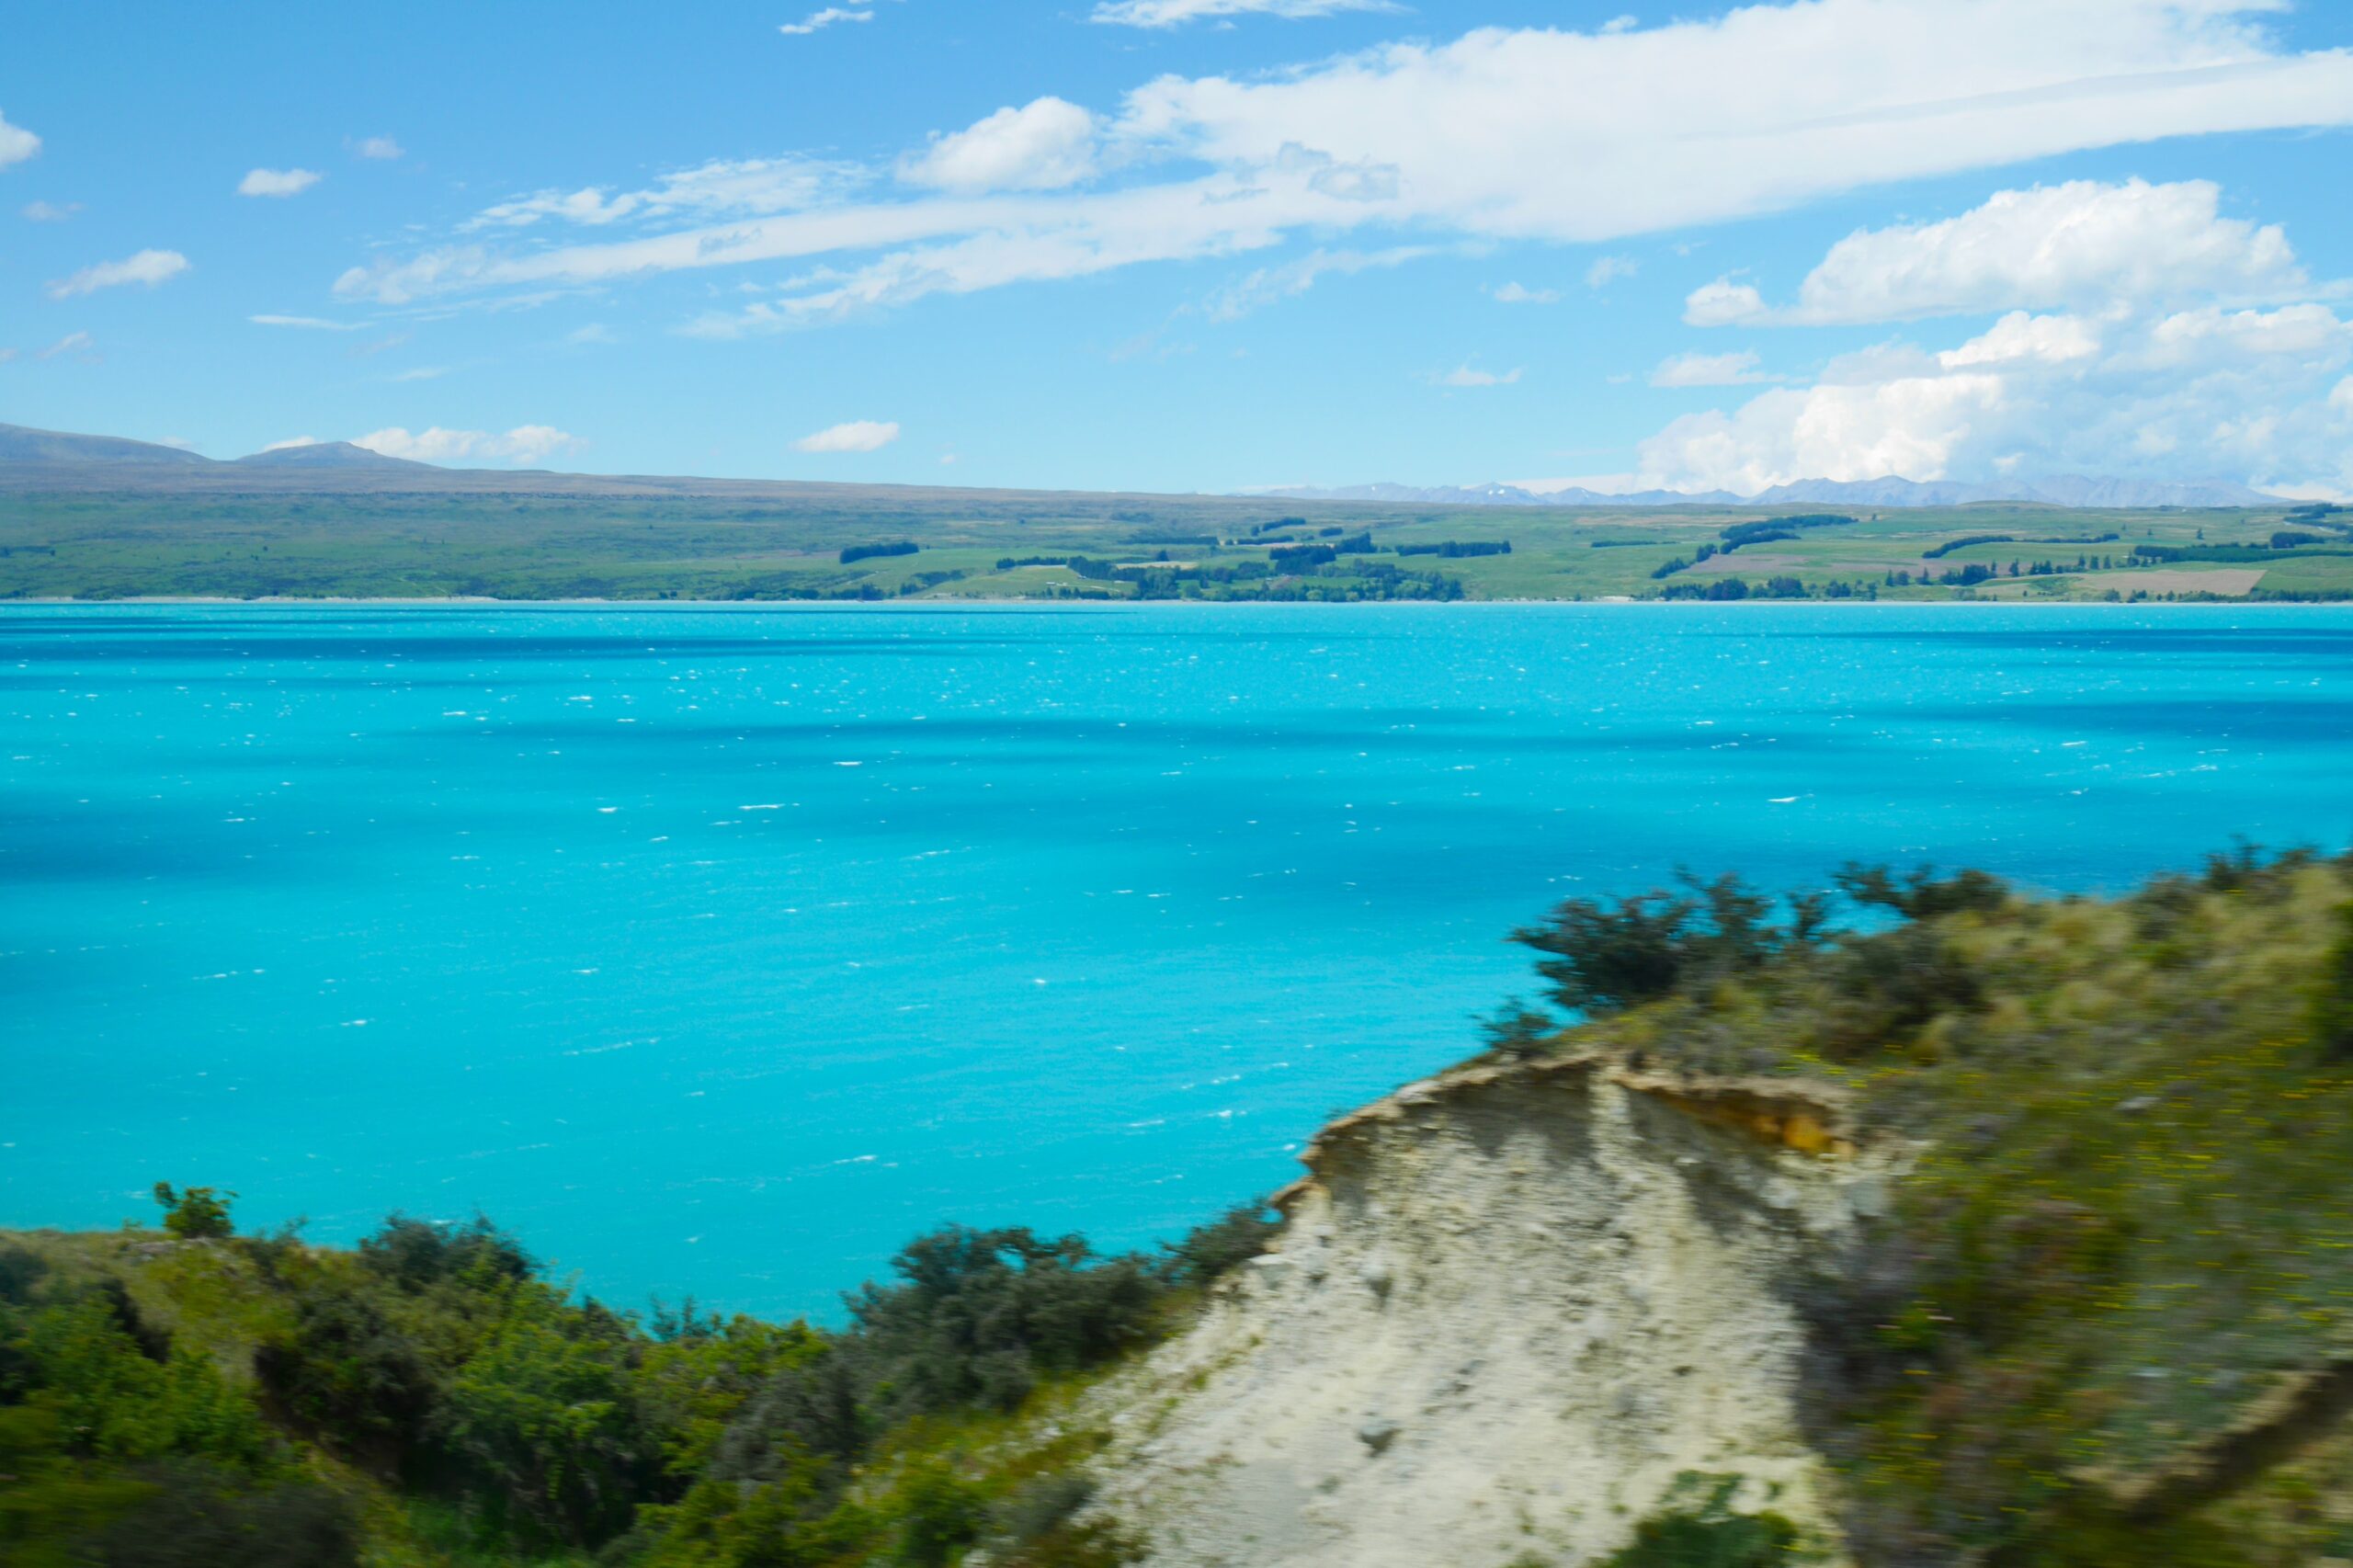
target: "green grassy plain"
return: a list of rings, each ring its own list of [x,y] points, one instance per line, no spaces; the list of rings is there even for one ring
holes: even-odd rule
[[[765,600],[792,598],[1030,599],[1073,597],[1597,599],[1691,594],[1735,578],[1754,596],[1779,578],[1779,597],[2050,600],[2353,597],[2353,512],[2299,517],[2290,509],[2109,511],[1995,505],[1886,511],[1836,507],[1622,509],[1461,507],[1202,497],[818,488],[776,495],[536,493],[270,494],[60,492],[0,494],[0,599],[206,597]],[[1722,553],[1723,530],[1745,522],[1836,512],[1856,519]],[[1374,551],[1304,566],[1272,561],[1268,538],[1313,545],[1369,534]],[[1395,554],[1397,545],[1509,540],[1511,553],[1457,558]],[[844,547],[902,540],[918,552],[840,562]],[[2142,546],[2237,559],[2134,561]],[[1974,563],[1996,575],[1969,587],[1942,580]],[[2011,538],[1928,556],[1938,547],[1985,534]],[[2282,529],[2315,535],[2317,542],[2271,548]],[[1091,567],[998,563],[1077,557]],[[1677,559],[1690,563],[1663,580],[1654,574]]]

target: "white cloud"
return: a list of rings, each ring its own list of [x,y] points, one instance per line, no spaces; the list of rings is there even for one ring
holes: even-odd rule
[[[1732,386],[1775,380],[1758,370],[1759,357],[1751,351],[1708,355],[1693,352],[1674,356],[1665,360],[1651,373],[1650,385],[1661,388],[1689,388]]]
[[[42,222],[60,222],[68,221],[82,210],[80,203],[55,204],[45,200],[37,199],[26,205],[21,210],[21,216],[29,221]]]
[[[336,322],[329,319],[310,316],[270,313],[250,314],[247,319],[252,324],[276,327],[332,331],[358,331],[363,324]]]
[[[190,264],[183,255],[173,250],[145,249],[119,261],[99,263],[81,269],[63,280],[52,281],[46,290],[52,299],[62,300],[85,294],[107,288],[135,284],[153,287],[190,269]]]
[[[1759,320],[1768,313],[1760,290],[1752,285],[1734,283],[1728,278],[1720,278],[1693,291],[1687,299],[1683,320],[1688,324],[1699,326],[1726,325]]]
[[[2269,311],[2227,311],[2212,305],[2169,314],[2154,323],[2145,343],[2127,361],[2135,367],[2209,369],[2258,361],[2301,361],[2330,367],[2343,362],[2353,349],[2353,330],[2325,305],[2307,303]]]
[[[1086,179],[1095,172],[1096,121],[1090,111],[1058,97],[1044,96],[1020,108],[1004,107],[963,131],[937,138],[925,152],[902,162],[901,177],[915,184],[961,192],[1060,188]]]
[[[37,357],[44,361],[69,354],[85,355],[93,348],[94,343],[91,335],[85,331],[75,331],[65,335],[40,351]]]
[[[1938,354],[1938,361],[1946,369],[2029,362],[2058,364],[2086,358],[2098,353],[2102,341],[2092,324],[2071,315],[2032,315],[2021,310],[2008,312],[1987,332],[1957,348]]]
[[[786,36],[806,36],[843,22],[861,23],[872,20],[873,12],[870,9],[857,9],[835,6],[827,6],[813,13],[803,22],[779,25],[779,31]]]
[[[1637,258],[1622,256],[1606,255],[1595,260],[1586,271],[1585,280],[1589,288],[1598,290],[1620,278],[1632,277],[1640,271]]]
[[[1404,42],[1251,78],[1165,76],[1137,88],[1097,123],[1098,161],[1130,176],[1117,189],[871,198],[853,176],[829,183],[805,205],[757,213],[680,206],[686,222],[611,241],[545,247],[458,243],[353,267],[336,284],[340,294],[394,302],[468,291],[536,292],[679,271],[828,258],[768,311],[779,322],[811,321],[923,296],[1274,247],[1301,235],[1409,228],[1444,241],[1526,240],[1589,244],[1787,209],[1835,193],[2086,150],[2207,132],[2353,123],[2353,51],[2287,52],[2263,27],[2273,0],[1806,0],[1609,34],[1483,28],[1446,43]],[[592,219],[617,199],[593,186]]]
[[[895,441],[902,432],[899,423],[859,420],[837,424],[792,442],[793,449],[805,453],[832,454],[873,452]]]
[[[1670,488],[1752,490],[1804,477],[1983,480],[2004,474],[2126,473],[2188,479],[2221,477],[2285,493],[2353,488],[2353,399],[2342,376],[2353,360],[2353,326],[2321,299],[2342,295],[2309,283],[2281,230],[2220,217],[2220,192],[2203,182],[2155,187],[2138,181],[2005,191],[1955,220],[1857,233],[1832,248],[1790,308],[1771,309],[1751,287],[1722,278],[1687,300],[1686,320],[1838,325],[2005,308],[1990,327],[1941,350],[1897,341],[1834,360],[1813,385],[1765,392],[1736,408],[1679,418],[1638,449],[1644,483]]]
[[[835,199],[861,175],[845,165],[796,158],[714,161],[663,176],[656,185],[643,189],[608,193],[604,187],[586,187],[574,191],[544,190],[494,205],[460,225],[460,232],[528,227],[550,217],[585,226],[605,226],[628,216],[650,221],[683,215],[708,218],[734,218],[795,211]]]
[[[0,168],[28,159],[38,153],[41,145],[41,139],[30,131],[11,123],[0,113]]]
[[[416,367],[400,371],[389,379],[395,383],[417,382],[438,379],[449,373],[446,367]]]
[[[2353,326],[2317,303],[2255,312],[2210,307],[2155,312],[2125,305],[2108,307],[2096,319],[2013,312],[1976,337],[1938,353],[1895,343],[1835,361],[1813,385],[1766,392],[1737,408],[1681,417],[1638,448],[1644,483],[1680,489],[1726,488],[1743,493],[1803,478],[1989,479],[2000,474],[2121,473],[2184,478],[2225,477],[2266,488],[2300,483],[2353,485],[2353,412],[2331,390],[2353,358]]]
[[[404,150],[398,141],[389,136],[370,136],[359,140],[350,145],[353,154],[364,159],[387,161],[401,159],[404,154]]]
[[[589,323],[574,329],[566,335],[565,341],[574,345],[602,345],[616,342],[617,338],[610,329],[601,323]]]
[[[1255,14],[1296,19],[1313,18],[1347,12],[1397,12],[1405,8],[1391,0],[1099,0],[1088,18],[1095,23],[1163,29],[1206,18],[1221,18],[1237,15]]]
[[[414,434],[404,427],[390,427],[354,437],[351,443],[389,456],[429,462],[483,461],[533,465],[582,444],[578,437],[548,426],[520,426],[503,434],[433,426]]]
[[[305,435],[267,444],[259,449],[264,453],[311,447],[322,444],[316,437]]]
[[[2204,180],[2156,185],[2135,179],[2115,185],[2086,181],[2000,192],[1969,213],[1944,222],[1859,232],[1839,242],[1803,281],[1796,306],[1771,310],[1756,290],[1718,281],[1690,295],[1685,318],[1699,325],[1745,321],[1790,324],[1871,324],[2115,299],[2159,301],[2194,294],[2265,297],[2302,287],[2306,280],[2281,230],[2219,215],[2220,187]]]
[[[1450,388],[1481,388],[1514,384],[1519,381],[1524,372],[1524,368],[1516,368],[1506,372],[1498,373],[1475,369],[1465,364],[1438,378],[1436,384]]]
[[[323,177],[318,172],[298,168],[278,170],[256,168],[249,171],[238,184],[237,192],[242,196],[262,198],[288,198],[301,193],[317,183]]]
[[[1515,281],[1509,281],[1491,290],[1492,297],[1499,302],[1509,304],[1523,303],[1548,304],[1557,302],[1561,296],[1558,290],[1544,289],[1531,290]]]
[[[1296,261],[1279,267],[1256,269],[1236,282],[1218,291],[1208,301],[1205,312],[1212,321],[1235,321],[1257,309],[1308,291],[1324,274],[1349,276],[1361,271],[1391,267],[1434,254],[1435,247],[1410,244],[1373,253],[1318,250]]]

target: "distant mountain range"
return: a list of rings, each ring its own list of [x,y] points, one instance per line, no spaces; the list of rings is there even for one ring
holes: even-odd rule
[[[194,470],[238,467],[433,472],[432,466],[386,455],[345,441],[315,442],[267,449],[223,463],[177,447],[119,437],[57,432],[0,423],[0,467],[119,467]]]
[[[1424,488],[1384,483],[1336,488],[1290,487],[1250,492],[1269,498],[1462,506],[1773,506],[1822,504],[1887,508],[1945,507],[1988,502],[2042,504],[2071,508],[2233,507],[2279,505],[2283,500],[2226,480],[2154,481],[2065,475],[2027,481],[1920,483],[1893,476],[1860,482],[1802,480],[1746,495],[1722,490],[1690,493],[1659,489],[1612,494],[1577,487],[1540,493],[1504,483]]]
[[[689,494],[749,497],[814,492],[983,494],[927,487],[842,485],[821,483],[556,473],[544,471],[451,469],[385,455],[342,440],[278,448],[228,460],[213,460],[174,446],[0,424],[0,490],[168,491],[366,494],[373,492],[563,494]],[[1410,505],[1618,508],[1633,506],[1822,505],[1887,508],[1963,506],[1982,502],[2038,503],[2062,507],[2232,507],[2283,505],[2283,500],[2228,481],[2153,481],[2059,476],[2028,481],[1918,483],[1893,477],[1863,482],[1802,481],[1745,496],[1723,490],[1697,493],[1652,490],[1615,495],[1576,487],[1540,494],[1504,483],[1425,488],[1382,483],[1324,489],[1292,487],[1248,492],[1262,500]],[[1040,493],[1005,490],[999,497]]]

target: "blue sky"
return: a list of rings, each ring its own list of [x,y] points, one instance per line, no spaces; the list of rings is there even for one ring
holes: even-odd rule
[[[243,6],[201,13],[97,3],[26,8],[0,61],[0,420],[180,441],[219,457],[299,438],[351,438],[434,461],[629,472],[1174,491],[1297,483],[1552,482],[1753,489],[1790,478],[2087,472],[2234,478],[2313,496],[2353,493],[2352,5],[2222,0],[1843,0],[1670,12],[1584,4],[1376,5],[1336,0],[889,0],[828,8],[781,5]]]

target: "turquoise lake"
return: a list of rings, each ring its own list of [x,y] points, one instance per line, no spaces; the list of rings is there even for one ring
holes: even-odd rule
[[[440,1219],[483,1210],[615,1304],[690,1292],[717,1307],[824,1313],[914,1232],[951,1218],[1145,1244],[1290,1179],[1294,1151],[1326,1116],[1471,1051],[1473,1016],[1534,986],[1506,933],[1567,894],[1642,891],[1684,866],[1811,886],[1847,858],[1982,865],[2044,890],[2111,890],[2245,837],[2341,847],[2353,834],[2353,616],[2342,608],[1486,606],[733,608],[57,606],[0,611],[0,1223],[106,1226],[141,1215],[157,1178],[234,1187],[247,1225],[307,1216],[315,1239],[350,1240],[393,1209]]]

